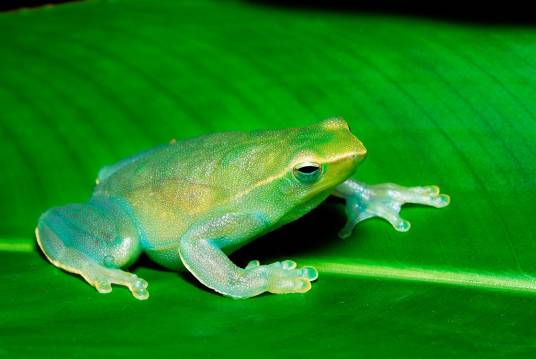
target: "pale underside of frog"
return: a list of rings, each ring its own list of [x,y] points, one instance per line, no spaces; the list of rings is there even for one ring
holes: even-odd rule
[[[264,265],[253,259],[244,269],[237,266],[226,256],[256,238],[304,215],[332,195],[345,199],[347,221],[339,236],[348,237],[357,223],[372,217],[383,217],[398,231],[409,231],[410,224],[399,216],[400,207],[407,202],[444,208],[451,199],[436,186],[404,187],[394,184],[369,185],[350,179],[366,152],[365,147],[350,131],[346,121],[335,117],[307,127],[247,132],[222,132],[167,144],[126,159],[100,170],[92,197],[86,204],[73,204],[50,209],[41,216],[36,231],[37,242],[49,261],[60,268],[80,275],[101,293],[111,292],[113,284],[126,286],[137,299],[148,299],[147,281],[121,269],[129,266],[143,253],[156,262],[172,270],[187,269],[204,285],[224,295],[236,298],[249,298],[265,292],[278,293],[305,293],[319,274],[314,267],[297,268],[295,261],[287,260]]]

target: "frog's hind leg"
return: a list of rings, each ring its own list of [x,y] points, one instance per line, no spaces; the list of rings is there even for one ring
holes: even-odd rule
[[[85,204],[74,204],[50,209],[41,216],[36,231],[36,237],[39,246],[50,262],[56,266],[70,272],[81,275],[86,281],[102,293],[109,293],[112,289],[111,284],[119,284],[127,287],[137,299],[148,299],[147,282],[133,274],[118,269],[131,263],[141,254],[140,235],[128,212],[120,202],[109,198],[96,198]]]

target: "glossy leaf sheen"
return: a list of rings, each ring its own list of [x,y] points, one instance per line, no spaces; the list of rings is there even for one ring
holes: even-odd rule
[[[0,159],[4,170],[0,178],[0,257],[1,269],[0,357],[123,357],[127,356],[168,357],[219,356],[238,357],[332,357],[349,358],[534,357],[536,350],[536,248],[534,218],[536,150],[535,29],[451,24],[429,20],[348,13],[326,13],[259,6],[251,2],[115,0],[82,2],[0,14]],[[265,295],[249,300],[231,300],[204,289],[189,274],[167,272],[143,260],[133,270],[150,283],[151,299],[136,302],[125,288],[117,288],[110,294],[102,296],[77,277],[66,274],[50,265],[31,245],[37,216],[51,206],[87,200],[100,167],[161,143],[216,131],[302,126],[338,114],[345,117],[370,154],[355,177],[369,183],[394,182],[406,185],[437,184],[453,198],[450,207],[440,210],[411,206],[401,212],[413,224],[409,233],[396,233],[385,221],[371,220],[359,225],[351,239],[339,240],[336,234],[344,222],[343,206],[332,199],[304,218],[252,243],[232,257],[241,266],[254,258],[264,263],[287,258],[319,267],[321,277],[305,295]]]

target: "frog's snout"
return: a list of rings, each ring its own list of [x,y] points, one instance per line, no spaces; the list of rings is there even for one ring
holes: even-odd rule
[[[356,138],[356,140],[354,148],[352,153],[351,156],[352,159],[355,164],[359,163],[360,161],[364,159],[367,153],[367,149],[366,148],[361,141]]]
[[[367,149],[366,148],[362,142],[358,140],[357,148],[357,152],[356,152],[358,157],[365,157],[367,153]]]

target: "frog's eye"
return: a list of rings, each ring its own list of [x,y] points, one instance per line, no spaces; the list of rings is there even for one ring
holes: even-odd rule
[[[309,184],[316,182],[320,178],[321,172],[321,168],[320,164],[313,162],[306,162],[298,164],[294,167],[293,172],[294,175],[300,182]]]

